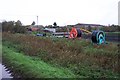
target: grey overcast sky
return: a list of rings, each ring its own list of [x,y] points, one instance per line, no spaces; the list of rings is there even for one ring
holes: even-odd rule
[[[38,24],[41,25],[51,25],[54,23],[52,22],[57,22],[58,25],[67,25],[81,23],[99,24],[105,25],[112,24],[118,24],[118,3],[120,0],[0,0],[0,21],[4,21],[5,20],[9,21],[11,20],[15,21],[20,20],[24,25],[28,25],[32,23],[34,20],[37,24],[37,15],[38,17]]]

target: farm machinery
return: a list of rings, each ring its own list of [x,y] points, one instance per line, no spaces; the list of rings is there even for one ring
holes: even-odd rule
[[[71,39],[77,38],[81,38],[83,32],[87,32],[86,33],[91,35],[91,40],[92,42],[97,44],[101,44],[105,43],[105,33],[103,31],[97,30],[91,32],[87,30],[80,28],[75,28],[73,26],[70,32],[69,38],[73,38]]]

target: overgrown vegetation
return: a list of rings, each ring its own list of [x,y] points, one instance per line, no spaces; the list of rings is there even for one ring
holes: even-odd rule
[[[26,26],[22,26],[22,25],[21,21],[18,20],[17,22],[13,21],[7,21],[9,22],[6,21],[2,22],[2,31],[5,32],[18,33],[26,33]]]
[[[100,45],[92,44],[90,41],[86,40],[81,40],[77,39],[73,40],[69,40],[64,38],[53,38],[39,37],[27,35],[19,34],[13,34],[3,33],[3,45],[8,45],[6,46],[14,48],[18,51],[16,52],[22,53],[28,56],[39,58],[46,62],[50,64],[53,64],[57,66],[62,66],[63,68],[67,68],[73,72],[73,74],[74,74],[79,77],[80,76],[96,78],[107,77],[112,78],[119,77],[120,65],[118,65],[119,63],[119,59],[120,53],[118,53],[119,45],[120,44],[114,44],[112,43]]]
[[[17,75],[21,75],[19,76],[23,78],[24,78],[28,77],[26,78],[50,78],[54,77],[59,78],[74,78],[75,76],[72,72],[67,69],[62,68],[58,68],[53,65],[48,64],[43,61],[39,58],[40,59],[36,58],[27,56],[25,56],[22,54],[16,52],[14,48],[13,49],[9,47],[9,48],[5,46],[3,46],[3,59],[6,65],[10,67],[8,68],[13,71],[10,71],[14,74],[13,75],[15,74],[16,76],[13,77],[17,77]]]

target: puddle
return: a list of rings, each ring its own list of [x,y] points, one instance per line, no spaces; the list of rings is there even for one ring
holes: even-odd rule
[[[0,79],[5,78],[14,78],[11,76],[11,72],[10,74],[9,70],[6,69],[4,65],[0,64],[0,73],[1,71]]]

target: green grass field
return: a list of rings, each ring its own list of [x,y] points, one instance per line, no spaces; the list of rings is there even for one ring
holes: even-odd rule
[[[73,40],[71,40],[63,38],[53,38],[39,37],[28,35],[23,35],[3,33],[3,61],[6,65],[10,67],[14,67],[13,72],[18,72],[25,73],[24,76],[25,77],[29,77],[30,74],[33,78],[40,77],[48,78],[46,77],[61,78],[67,77],[70,78],[84,78],[82,77],[91,78],[118,78],[119,76],[120,66],[118,65],[119,61],[118,55],[119,57],[120,53],[118,53],[118,49],[119,47],[118,43],[110,43],[101,45],[97,45],[90,42],[92,41],[82,39],[82,40],[77,39]]]

